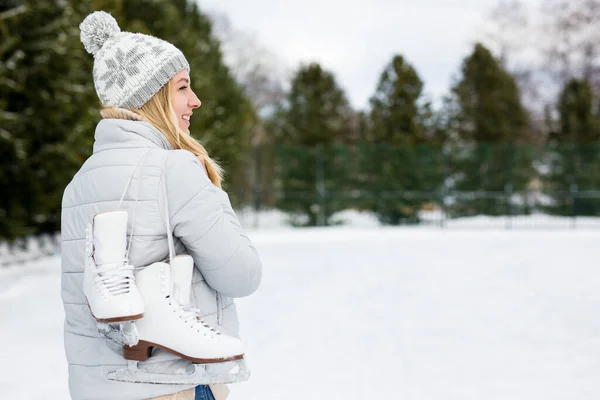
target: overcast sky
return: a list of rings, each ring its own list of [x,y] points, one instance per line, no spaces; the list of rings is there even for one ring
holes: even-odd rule
[[[198,0],[202,11],[223,13],[228,17],[233,28],[252,34],[260,44],[280,58],[281,62],[293,70],[302,62],[318,61],[325,68],[334,72],[338,81],[354,107],[364,108],[375,89],[379,75],[395,53],[403,55],[417,70],[425,84],[425,90],[435,101],[448,92],[452,79],[459,70],[461,61],[470,51],[475,41],[483,37],[489,12],[499,0],[252,0]]]

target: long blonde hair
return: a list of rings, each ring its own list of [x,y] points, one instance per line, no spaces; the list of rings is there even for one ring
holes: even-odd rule
[[[152,98],[139,109],[132,109],[126,110],[114,107],[107,107],[101,110],[101,114],[104,118],[137,119],[135,116],[140,116],[142,120],[149,122],[156,128],[163,133],[173,149],[183,149],[192,152],[205,166],[209,178],[215,186],[220,188],[223,177],[223,171],[219,164],[211,158],[202,144],[192,137],[181,130],[176,122],[176,117],[172,105],[171,93],[173,84],[171,79],[167,84],[162,87]]]

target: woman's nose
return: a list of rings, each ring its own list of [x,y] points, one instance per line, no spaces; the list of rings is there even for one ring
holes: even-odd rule
[[[201,102],[194,92],[192,92],[192,96],[188,103],[188,105],[192,108],[198,108],[201,106]]]

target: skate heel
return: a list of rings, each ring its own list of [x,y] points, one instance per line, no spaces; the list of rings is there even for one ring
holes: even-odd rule
[[[133,346],[123,345],[123,357],[128,360],[143,361],[147,360],[150,356],[153,345],[150,343],[140,340],[137,345]]]

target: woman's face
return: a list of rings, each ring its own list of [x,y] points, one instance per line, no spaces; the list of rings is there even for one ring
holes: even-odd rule
[[[189,134],[190,120],[193,109],[200,107],[201,102],[192,90],[190,85],[191,83],[188,71],[184,70],[176,74],[173,78],[172,92],[171,95],[173,107],[178,125],[181,130]]]

